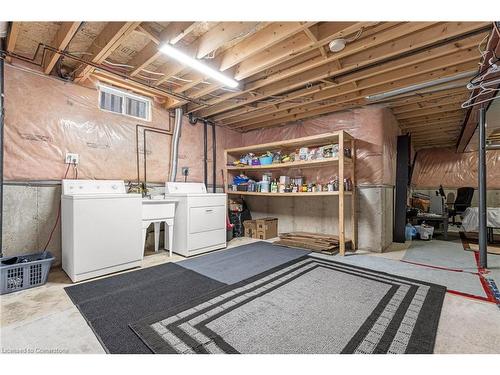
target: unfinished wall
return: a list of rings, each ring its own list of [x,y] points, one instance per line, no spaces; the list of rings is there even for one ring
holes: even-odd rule
[[[6,185],[4,189],[3,234],[5,255],[15,255],[33,252],[43,249],[56,218],[60,200],[60,182],[66,170],[63,160],[66,152],[80,153],[80,163],[78,167],[78,177],[92,179],[114,179],[133,180],[137,179],[135,128],[137,123],[162,129],[168,129],[170,115],[158,102],[154,105],[151,122],[141,121],[133,118],[98,110],[98,90],[65,82],[6,64],[5,87],[6,117],[5,128],[5,172]],[[179,150],[179,167],[177,180],[181,181],[180,168],[186,166],[190,168],[189,181],[203,181],[203,128],[201,124],[193,126],[184,118]],[[147,139],[148,182],[162,183],[167,179],[170,163],[170,152],[171,136],[156,135],[149,133]],[[240,145],[240,133],[217,127],[217,150]],[[57,258],[56,264],[60,262],[60,226],[58,225],[48,248]],[[217,158],[218,184],[222,183],[220,170],[223,166],[223,153],[219,152]],[[210,130],[209,135],[209,182],[211,185],[212,144]],[[142,179],[142,156],[143,144],[141,135],[139,139],[141,174]],[[74,178],[74,170],[70,168],[68,178]]]
[[[64,176],[66,166],[63,161],[66,152],[80,153],[79,178],[98,179],[115,179],[132,180],[137,179],[135,130],[137,124],[151,126],[160,129],[169,129],[169,112],[158,103],[154,103],[151,123],[98,109],[98,90],[65,82],[6,64],[5,102],[6,108],[5,133],[5,179],[10,181],[59,180]],[[192,174],[189,178],[195,181],[201,181],[203,177],[203,131],[201,123],[192,127],[184,117],[182,135],[180,145],[180,157],[179,166],[190,166]],[[160,135],[147,133],[147,153],[148,182],[163,182],[167,179],[170,162],[171,135]],[[217,140],[218,148],[222,150],[232,144],[240,142],[241,134],[222,128],[218,128]],[[143,163],[142,152],[144,148],[142,134],[140,131],[139,142],[141,168]],[[222,165],[224,156],[219,156],[218,165]],[[211,163],[211,152],[208,157]]]
[[[465,186],[478,187],[478,156],[477,152],[456,153],[454,149],[446,148],[431,148],[419,151],[416,158],[414,170],[412,178],[412,184],[417,188],[436,188],[442,185],[446,188],[456,188]],[[488,150],[486,154],[487,164],[487,189],[500,189],[500,150]]]
[[[281,127],[257,130],[243,134],[243,144],[248,145],[306,136],[340,130],[345,130],[358,139],[357,166],[356,171],[358,198],[356,205],[358,216],[358,245],[360,249],[381,252],[392,242],[393,202],[393,189],[395,178],[396,137],[399,133],[398,124],[391,111],[381,107],[371,107],[336,113],[313,119],[295,122]],[[285,198],[247,197],[246,199],[254,217],[274,216],[279,218],[279,232],[303,230],[321,233],[338,233],[338,197]],[[336,174],[336,168],[324,168],[316,170],[295,171],[311,180],[323,182]],[[346,199],[346,218],[350,217],[350,200]],[[346,221],[346,235],[350,236],[350,220]]]

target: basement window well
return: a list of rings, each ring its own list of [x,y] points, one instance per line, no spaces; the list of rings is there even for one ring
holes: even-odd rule
[[[120,114],[140,119],[147,121],[151,121],[151,100],[145,97],[139,96],[126,91],[102,85],[99,85],[99,107],[101,110]]]

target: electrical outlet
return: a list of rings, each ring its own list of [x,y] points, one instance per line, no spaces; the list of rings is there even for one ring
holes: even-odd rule
[[[181,168],[182,172],[183,177],[184,176],[188,176],[189,174],[189,167],[183,167]]]
[[[79,154],[73,153],[66,153],[65,160],[65,164],[73,164],[77,165],[79,162]]]

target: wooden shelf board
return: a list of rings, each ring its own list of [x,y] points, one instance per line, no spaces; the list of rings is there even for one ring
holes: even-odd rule
[[[331,143],[337,143],[339,138],[339,134],[343,132],[344,134],[344,139],[349,140],[353,138],[346,132],[341,131],[293,139],[250,146],[228,149],[225,151],[229,154],[244,154],[250,152],[268,151],[277,150],[284,148],[298,148],[303,147],[325,145]]]
[[[284,197],[302,197],[325,196],[336,196],[340,195],[338,191],[330,192],[312,192],[308,193],[304,192],[300,193],[264,193],[260,192],[232,191],[228,191],[227,194],[236,195],[246,195],[261,196]],[[352,195],[352,191],[347,191],[343,194],[348,196]]]
[[[331,158],[305,161],[298,161],[283,163],[279,163],[267,165],[245,166],[241,167],[235,166],[227,166],[227,170],[230,171],[257,170],[281,169],[288,168],[311,168],[329,165],[330,164],[335,164],[339,162],[339,157]],[[344,159],[344,163],[351,163],[353,159],[346,157]]]

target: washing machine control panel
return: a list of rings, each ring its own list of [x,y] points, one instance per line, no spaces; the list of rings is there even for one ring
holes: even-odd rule
[[[62,180],[62,195],[75,195],[98,194],[126,194],[126,189],[124,180]]]

